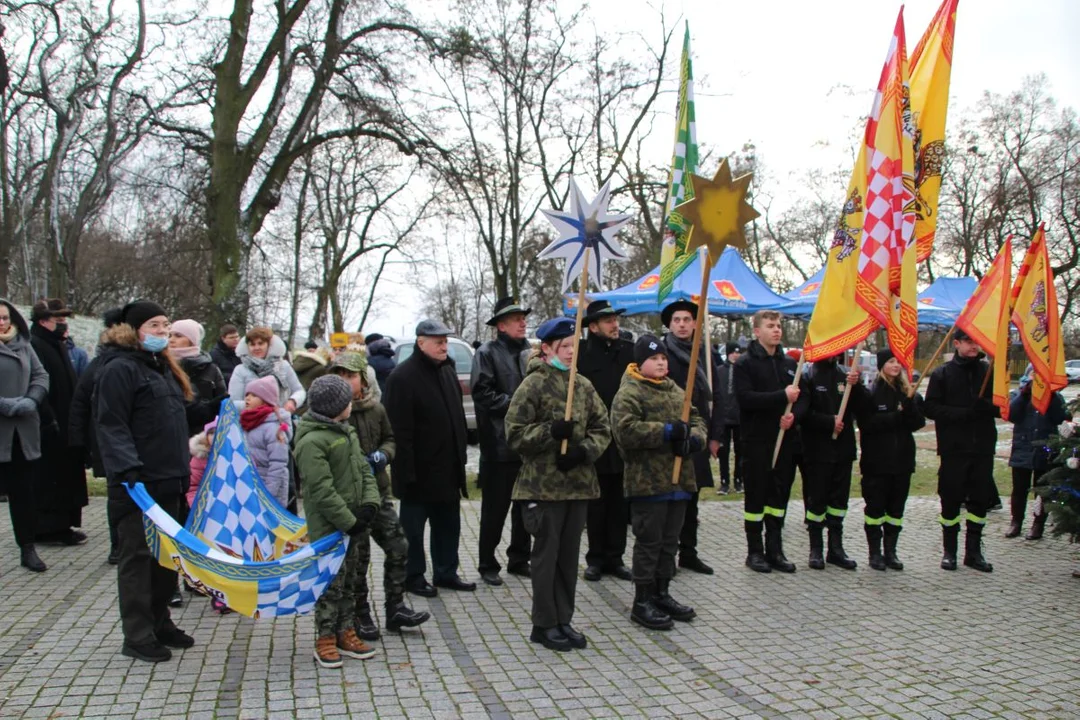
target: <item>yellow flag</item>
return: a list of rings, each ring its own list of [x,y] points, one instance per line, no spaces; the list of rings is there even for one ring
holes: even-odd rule
[[[993,401],[1000,409],[1003,420],[1008,418],[1009,403],[1008,399],[1009,387],[1008,363],[1011,275],[1011,238],[1007,238],[990,268],[981,280],[956,322],[956,327],[969,335],[993,360]]]
[[[1040,226],[1033,239],[1012,292],[1013,303],[1012,322],[1018,329],[1027,355],[1033,367],[1032,388],[1032,404],[1042,413],[1047,413],[1053,392],[1067,386],[1060,318],[1055,286],[1047,249],[1044,228]]]
[[[939,196],[945,152],[945,132],[958,0],[943,0],[934,18],[912,53],[910,59],[911,71],[910,75],[911,103],[916,128],[915,143],[916,212],[917,218],[915,233],[917,248],[917,261],[922,262],[930,255],[936,230]]]

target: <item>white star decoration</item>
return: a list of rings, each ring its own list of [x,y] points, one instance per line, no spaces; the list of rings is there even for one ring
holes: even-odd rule
[[[579,277],[583,269],[585,250],[590,249],[589,283],[598,289],[602,289],[602,269],[604,260],[626,261],[628,256],[614,236],[631,219],[631,215],[607,215],[607,208],[610,198],[609,183],[605,183],[592,203],[587,203],[572,177],[570,181],[571,212],[548,210],[542,211],[560,233],[560,237],[554,241],[539,254],[539,259],[549,259],[561,257],[566,259],[563,292],[570,288],[575,278]]]

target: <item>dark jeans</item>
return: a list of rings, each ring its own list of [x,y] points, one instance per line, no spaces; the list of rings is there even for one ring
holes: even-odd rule
[[[852,461],[806,463],[807,475],[804,479],[805,516],[808,525],[819,526],[825,524],[827,518],[832,522],[841,522],[846,515],[850,493],[852,470]]]
[[[18,434],[13,434],[10,462],[0,464],[0,492],[8,495],[8,503],[15,540],[19,546],[32,545],[35,539],[35,530],[36,510],[34,494],[35,471],[38,462],[25,460]]]
[[[129,512],[116,520],[120,553],[117,574],[118,598],[125,644],[140,645],[155,642],[155,633],[173,627],[168,605],[169,600],[177,588],[177,571],[161,566],[147,545],[142,512]],[[181,496],[159,499],[159,506],[179,522],[183,521]]]
[[[610,571],[624,564],[623,557],[626,549],[628,510],[623,487],[624,475],[620,473],[598,474],[598,480],[601,494],[600,498],[589,501],[587,517],[588,549],[586,555],[586,565],[599,567],[604,571]]]
[[[514,485],[521,466],[521,462],[492,462],[481,459],[479,471],[483,490],[480,519],[478,569],[480,573],[501,571],[502,567],[496,558],[495,553],[501,538],[507,514],[511,515],[511,539],[507,551],[507,565],[510,570],[528,566],[530,550],[530,539],[522,521],[520,504],[511,501]]]
[[[649,584],[658,579],[671,580],[675,571],[675,555],[688,501],[639,501],[631,501],[631,523],[635,539],[633,554],[632,576],[634,584]]]
[[[941,516],[943,524],[950,525],[957,523],[961,518],[960,513],[961,505],[966,504],[968,519],[979,524],[985,524],[987,511],[991,507],[996,490],[992,492],[994,459],[992,454],[978,455],[954,454],[940,456],[938,491],[941,505]]]
[[[570,500],[549,502],[523,501],[523,517],[526,528],[534,538],[531,560],[531,580],[533,592],[532,613],[533,625],[544,629],[571,623],[574,611],[581,536],[586,522],[588,500]]]
[[[720,439],[721,445],[718,454],[719,465],[722,484],[728,484],[731,479],[729,464],[730,451],[734,449],[734,478],[737,482],[742,480],[740,432],[738,425],[725,425]]]
[[[400,519],[408,544],[408,560],[406,566],[407,583],[423,576],[426,571],[426,560],[424,548],[424,535],[425,525],[429,520],[431,526],[430,541],[433,575],[433,581],[449,580],[457,575],[459,565],[460,515],[459,502],[422,502],[400,501]]]

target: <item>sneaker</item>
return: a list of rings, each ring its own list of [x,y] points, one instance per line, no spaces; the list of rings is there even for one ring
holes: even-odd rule
[[[87,539],[87,535],[77,530],[72,529],[65,533],[64,532],[60,538],[60,543],[66,546],[74,546],[86,543]]]
[[[722,495],[726,495],[730,493],[730,488],[729,483],[723,481],[719,487],[718,493]]]
[[[358,659],[365,660],[371,658],[375,655],[375,649],[366,643],[358,637],[353,629],[349,629],[337,636],[336,645],[339,654]]]
[[[172,654],[170,650],[159,642],[155,642],[137,645],[130,644],[125,642],[122,647],[121,654],[125,656],[140,660],[147,662],[158,662],[167,661],[172,658]]]
[[[120,557],[120,552],[118,547],[114,546],[110,548],[110,551],[107,558],[107,563],[114,566],[118,565]]]
[[[354,615],[354,628],[357,636],[364,641],[377,641],[380,637],[380,632],[371,615],[370,610]]]
[[[341,668],[343,663],[340,653],[337,646],[337,639],[333,635],[329,636],[317,638],[313,654],[315,661],[322,667],[332,669]]]
[[[166,647],[182,649],[190,648],[194,646],[195,642],[194,638],[188,635],[178,628],[172,627],[155,633],[158,642]]]
[[[174,608],[183,607],[183,598],[179,589],[176,589],[172,595],[169,601],[168,605]]]
[[[403,628],[410,628],[417,627],[430,619],[430,613],[423,611],[414,611],[403,603],[400,603],[391,607],[387,607],[386,614],[386,627],[388,631],[399,631]]]

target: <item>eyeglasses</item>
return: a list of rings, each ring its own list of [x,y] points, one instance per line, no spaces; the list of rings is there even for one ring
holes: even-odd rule
[[[171,329],[171,322],[167,321],[150,321],[141,326],[152,331],[163,330],[167,332]]]

